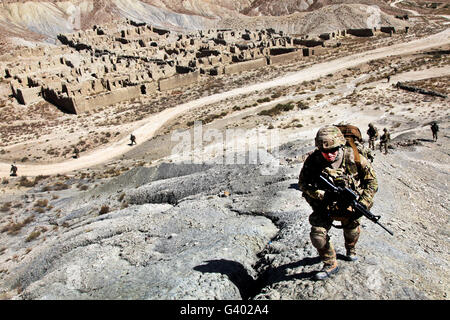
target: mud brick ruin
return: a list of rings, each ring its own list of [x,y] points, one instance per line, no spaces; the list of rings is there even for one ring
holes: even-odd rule
[[[187,34],[177,34],[145,24],[126,19],[114,24],[102,26],[95,26],[91,29],[70,34],[61,34],[57,36],[62,46],[28,48],[23,50],[17,62],[0,65],[1,76],[10,80],[12,95],[22,104],[26,105],[43,99],[70,113],[80,113],[130,100],[159,91],[163,92],[196,83],[202,77],[238,73],[263,67],[269,65],[302,59],[326,51],[325,41],[350,36],[370,37],[380,32],[395,33],[394,27],[384,27],[379,30],[371,29],[354,29],[322,34],[317,37],[291,37],[271,29],[251,31],[247,30],[203,30]]]

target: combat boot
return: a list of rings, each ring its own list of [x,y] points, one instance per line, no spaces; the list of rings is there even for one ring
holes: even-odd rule
[[[347,250],[346,256],[346,260],[352,262],[354,262],[358,260],[358,258],[354,249],[350,249],[352,250]]]
[[[315,280],[324,280],[328,278],[332,275],[337,273],[339,271],[339,267],[336,261],[334,264],[330,265],[325,264],[322,269],[322,270],[315,274],[314,277]]]

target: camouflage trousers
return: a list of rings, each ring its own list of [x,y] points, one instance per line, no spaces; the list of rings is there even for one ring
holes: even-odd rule
[[[437,141],[438,137],[438,133],[433,131],[432,133],[433,135],[433,141]]]
[[[333,265],[337,263],[336,258],[336,253],[333,245],[330,241],[329,231],[332,226],[333,220],[324,214],[319,212],[313,212],[309,217],[309,221],[311,225],[310,237],[312,244],[317,250],[322,262],[326,265]],[[360,235],[360,219],[352,220],[346,219],[342,219],[341,224],[343,227],[343,231],[345,246],[347,253],[355,253],[355,247]]]
[[[386,141],[380,141],[379,145],[380,151],[381,152],[383,152],[383,147],[384,149],[384,153],[387,154],[388,152],[388,142]]]
[[[369,147],[371,150],[375,150],[375,137],[370,137],[368,141],[369,145]]]

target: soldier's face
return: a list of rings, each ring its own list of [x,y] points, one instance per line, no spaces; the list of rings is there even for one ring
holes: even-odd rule
[[[332,148],[334,149],[322,150],[321,149],[321,153],[324,158],[329,162],[334,162],[336,159],[339,153],[339,148]]]

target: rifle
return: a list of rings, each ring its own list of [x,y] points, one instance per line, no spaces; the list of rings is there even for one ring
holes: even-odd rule
[[[319,175],[320,179],[324,182],[327,187],[327,191],[331,191],[333,193],[338,197],[339,201],[349,205],[354,209],[358,218],[363,215],[371,221],[377,224],[393,236],[393,232],[388,229],[378,221],[381,216],[377,216],[373,214],[363,205],[357,201],[358,197],[356,193],[347,187],[343,188],[338,186],[336,186],[327,179],[321,175]]]

